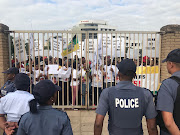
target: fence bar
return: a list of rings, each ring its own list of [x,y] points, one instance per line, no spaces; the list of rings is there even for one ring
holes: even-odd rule
[[[68,102],[73,99],[71,98],[70,100],[70,90],[69,85],[70,87],[69,83],[70,79],[68,77],[67,80],[67,107],[70,103]],[[68,60],[69,56],[68,54],[67,57],[67,65],[68,69],[70,68],[72,73],[72,70],[69,66],[70,66],[69,59]],[[67,49],[67,53],[68,51],[68,32],[66,37],[67,39],[66,38]],[[63,36],[63,33],[62,34]],[[62,39],[63,39],[63,38],[62,37]],[[63,52],[63,49],[62,50]],[[62,66],[63,66],[63,65],[62,64]],[[72,101],[71,102],[72,104]]]
[[[16,54],[16,46],[15,37],[15,33],[13,33],[14,37],[13,40],[14,38],[14,55],[15,63],[15,67],[17,67],[17,63]]]
[[[161,80],[160,77],[160,72],[161,60],[161,36],[160,34],[159,41],[160,41],[159,44],[159,65],[158,63],[159,67],[159,71],[158,74],[159,72],[158,77],[158,86]]]
[[[144,34],[142,34],[142,53],[141,66],[141,74],[143,74],[143,51],[144,53],[143,48],[144,41],[143,43],[144,38]],[[143,84],[143,77],[141,75],[141,88]]]
[[[30,93],[32,93],[32,83],[33,85],[32,80],[31,75],[32,77],[31,73],[32,75],[32,64],[30,54],[30,43],[29,32],[28,34],[28,46],[29,54],[28,52],[29,56],[29,61],[28,66],[29,64],[29,69],[30,75],[29,73],[30,81]]]
[[[76,31],[78,30],[74,31],[70,31],[56,30],[12,30],[7,32],[20,33],[67,33],[71,34],[76,33],[84,33],[84,31]],[[134,33],[136,34],[140,33],[145,34],[149,33],[150,34],[157,34],[162,33],[164,32],[152,31],[106,31],[105,33],[109,34],[114,33],[112,34],[119,33],[123,33],[130,34]],[[87,31],[90,33],[102,33],[102,31]]]
[[[107,32],[106,35],[106,89],[107,87],[107,53],[108,55],[107,50]]]
[[[10,67],[12,67],[11,56],[11,52],[10,54],[11,50],[11,43],[10,34],[8,34],[8,39],[9,51],[9,63]]]
[[[79,78],[79,68],[78,70],[79,66],[78,68],[78,62],[77,49],[76,50],[76,58],[75,56],[76,64],[76,77],[77,79],[78,78],[77,80],[76,78],[76,101],[76,105],[78,105],[78,96],[79,86],[79,82],[78,84],[79,80],[78,80]],[[75,40],[76,43],[75,44],[76,46],[77,40],[77,34],[75,34],[76,38],[76,42]],[[73,41],[72,42],[73,44]]]
[[[94,57],[95,53],[94,48],[94,35],[91,36],[93,36],[92,39],[93,55],[93,60],[92,59],[93,63],[92,61],[92,67],[91,65],[93,72],[95,69],[94,68],[96,68],[96,64],[99,62],[97,60],[96,63],[94,61],[95,61]],[[92,105],[96,105],[95,104],[94,102],[95,100],[94,93],[95,95],[94,87],[92,87]],[[98,51],[97,49],[96,56],[98,57],[97,53]],[[92,76],[93,78],[91,79],[94,79],[94,76]],[[98,48],[98,43],[97,46]],[[94,66],[95,64],[95,67]],[[93,82],[92,81],[92,83],[93,83]]]
[[[146,89],[147,87],[147,52],[148,40],[148,35],[147,33],[146,46],[146,50],[145,48],[146,52],[146,56],[145,54],[146,58],[146,72],[145,85]]]
[[[18,36],[19,40],[19,48],[18,52],[19,54],[19,58],[18,62],[20,66],[20,73],[21,71],[21,54],[19,53],[21,53],[20,49],[21,51],[20,44],[21,43],[20,40],[21,42],[20,36],[20,32],[19,34],[19,38]]]
[[[115,36],[115,67],[117,67],[117,32]],[[117,84],[117,74],[116,73],[117,73],[117,68],[115,68],[115,79],[114,80],[115,81],[114,84],[116,85]],[[121,52],[120,52],[120,56],[121,56]],[[121,42],[121,41],[120,41]],[[121,50],[120,50],[121,51]]]
[[[157,65],[156,60],[156,48],[157,50],[156,46],[157,36],[155,33],[155,51],[154,64],[154,81],[156,78],[155,74],[156,76],[156,69]],[[155,96],[155,92],[157,88],[155,86],[155,82],[154,84],[154,89],[153,93]],[[159,72],[158,74],[160,74]],[[159,82],[158,81],[158,83],[159,83]]]
[[[112,40],[112,32],[111,34],[111,67],[110,71],[112,68],[112,46],[113,48],[112,42],[113,38]],[[112,80],[113,82],[112,77],[113,79],[112,70],[111,72],[111,88],[112,86]]]
[[[86,104],[82,104],[82,99],[86,96],[82,94],[85,94],[86,92],[83,93],[82,86],[82,69],[84,65],[84,63],[82,63],[82,49],[83,51],[82,47],[83,49],[82,40],[82,33],[81,35],[81,63],[80,61],[81,66],[80,64],[81,70],[80,68],[81,72],[81,77],[80,82],[81,80],[80,84],[81,84],[80,88],[81,92],[80,91],[81,95],[80,98],[81,96],[81,104],[80,102],[81,106],[84,106]],[[85,91],[86,91],[86,90],[85,89]]]
[[[140,86],[139,79],[139,67],[140,69],[139,62],[139,43],[140,45],[139,40],[139,32],[138,34],[138,50],[137,63],[138,70],[137,71],[137,76],[136,74],[137,78],[137,86]]]
[[[151,68],[152,64],[151,66],[152,62],[152,33],[151,35],[151,43],[150,50],[151,48],[150,53],[150,61],[149,65],[150,63],[149,69],[150,67],[150,74],[149,72],[150,75],[149,88],[152,92],[151,87]]]

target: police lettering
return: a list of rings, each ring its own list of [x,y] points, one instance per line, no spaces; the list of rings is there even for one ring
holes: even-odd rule
[[[115,104],[117,109],[117,107],[124,108],[138,108],[139,106],[138,98],[130,99],[121,99],[115,98]]]

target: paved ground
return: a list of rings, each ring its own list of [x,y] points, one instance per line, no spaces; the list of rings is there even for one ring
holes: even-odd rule
[[[95,111],[67,111],[67,113],[71,121],[71,123],[73,130],[74,135],[93,135],[94,124],[95,118]],[[108,122],[108,118],[106,115],[103,128],[103,132],[102,135],[108,135],[108,129],[107,131]],[[144,135],[148,135],[146,126],[145,119],[143,119],[143,125],[144,131]]]
[[[80,110],[82,111],[78,110],[78,111],[71,110],[69,111],[68,109],[67,113],[71,121],[71,123],[74,135],[93,135],[94,123],[95,119],[95,115],[96,115],[94,110],[89,111],[85,110]],[[108,126],[108,118],[106,115],[103,128],[103,132],[102,135],[108,135],[107,124]],[[144,135],[148,135],[148,132],[147,131],[145,119],[143,119],[143,123]],[[2,132],[0,132],[0,135],[2,135]]]

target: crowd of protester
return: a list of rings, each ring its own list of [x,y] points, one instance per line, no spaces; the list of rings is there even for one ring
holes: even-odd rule
[[[90,105],[97,105],[102,89],[113,86],[119,82],[119,79],[117,75],[118,71],[117,65],[124,59],[122,58],[113,58],[112,60],[110,56],[105,56],[101,64],[100,63],[96,64],[89,60],[86,60],[85,57],[79,58],[75,54],[74,59],[65,57],[61,58],[45,57],[35,57],[35,60],[29,59],[27,61],[19,62],[16,58],[16,62],[13,58],[12,63],[13,67],[19,68],[19,72],[27,74],[31,79],[31,85],[30,89],[33,90],[35,84],[36,84],[41,80],[48,79],[52,80],[55,85],[63,86],[63,90],[59,92],[59,96],[64,98],[63,102],[61,97],[57,102],[56,100],[56,104],[61,105],[84,105],[87,103],[88,97],[85,95],[89,95],[89,101]],[[145,56],[142,58],[134,59],[134,61],[137,66],[151,66],[158,65],[158,58],[151,58]],[[58,74],[54,75],[48,73],[49,68],[48,65],[51,64],[58,64],[59,68],[57,70]]]

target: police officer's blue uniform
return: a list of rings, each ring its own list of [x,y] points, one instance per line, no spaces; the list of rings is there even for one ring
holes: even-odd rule
[[[153,119],[156,117],[157,113],[154,106],[153,97],[149,90],[135,86],[131,81],[120,81],[116,86],[105,89],[102,91],[98,107],[95,113],[105,116],[108,111],[109,119],[108,127],[109,133],[111,135],[141,135],[143,134],[142,125],[142,117],[145,116],[147,120],[148,119]],[[124,67],[120,68],[119,66],[119,71],[125,75],[127,71],[132,70],[134,75],[136,71],[136,67],[132,60],[126,59],[125,61],[120,64]],[[130,67],[133,65],[134,65],[134,67]],[[123,69],[121,68],[124,68],[124,72]],[[129,64],[130,61],[130,65]]]
[[[15,85],[13,81],[8,80],[1,88],[0,90],[1,94],[1,96],[5,96],[6,94],[10,92],[14,92],[16,90]]]
[[[20,121],[18,130],[17,135],[60,135],[58,134],[65,135],[72,135],[72,131],[70,121],[66,113],[52,108],[51,106],[39,106],[38,109],[38,116],[37,114],[33,114],[29,112],[23,115],[23,116]]]
[[[176,102],[179,98],[178,93],[179,93],[178,88],[179,85],[178,82],[171,78],[176,77],[180,79],[180,70],[175,72],[174,72],[170,78],[164,80],[162,83],[158,92],[157,101],[156,109],[158,112],[157,123],[160,127],[160,134],[163,135],[170,135],[170,134],[167,128],[166,128],[162,118],[161,112],[163,111],[165,112],[169,112],[173,114],[173,117],[174,120],[176,124],[180,131],[180,126],[179,122],[180,122],[179,118],[176,118],[174,115],[175,114],[177,110],[175,110]],[[169,62],[174,62],[179,64],[180,62],[180,49],[175,49],[168,54],[167,58],[162,61],[162,62],[171,61]],[[180,103],[177,104],[179,107]]]
[[[0,92],[1,96],[3,96],[7,95],[8,92],[12,92],[16,91],[15,85],[13,81],[14,80],[9,80],[1,87]],[[11,67],[13,68],[10,68],[6,71],[2,73],[5,73],[10,74],[14,74],[15,75],[19,73],[19,69],[15,67]],[[15,79],[15,76],[14,77]]]
[[[134,134],[132,135],[142,135],[143,133],[141,120],[142,122],[142,118],[144,115],[147,119],[151,119],[156,117],[157,113],[156,113],[153,101],[153,97],[151,93],[147,90],[133,85],[132,82],[128,81],[121,81],[115,86],[110,88],[104,89],[101,95],[98,107],[95,113],[105,116],[107,111],[109,115],[109,126],[108,124],[109,133],[113,135],[117,135],[121,134],[128,135]]]

